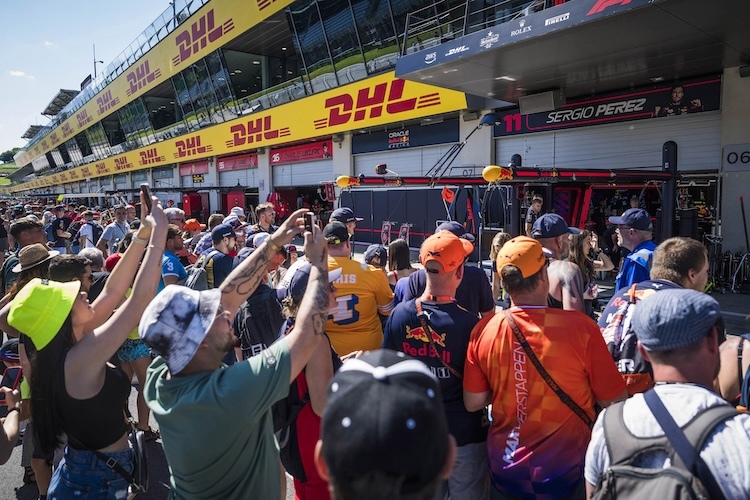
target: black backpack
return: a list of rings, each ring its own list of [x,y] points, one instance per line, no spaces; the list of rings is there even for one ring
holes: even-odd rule
[[[694,459],[694,464],[687,465],[678,451],[679,439],[670,439],[666,436],[651,438],[635,437],[626,429],[623,418],[624,401],[612,405],[605,411],[603,427],[611,464],[599,477],[591,498],[595,500],[608,499],[637,499],[648,498],[671,499],[723,499],[724,496],[713,475],[699,456],[706,440],[712,433],[716,426],[739,413],[735,408],[724,404],[703,409],[692,420],[682,427],[683,438],[687,438],[688,456]],[[650,469],[633,465],[642,454],[660,449],[669,453],[672,465],[666,468]],[[643,395],[648,400],[648,394],[655,395],[652,389]],[[660,424],[664,427],[663,419],[656,417]]]
[[[272,412],[274,431],[279,443],[281,461],[288,474],[305,483],[307,479],[299,452],[296,424],[296,420],[300,412],[310,401],[309,391],[305,391],[302,395],[296,379],[290,385],[289,393],[285,398],[278,401],[272,406]],[[334,375],[343,363],[331,347],[331,355]]]

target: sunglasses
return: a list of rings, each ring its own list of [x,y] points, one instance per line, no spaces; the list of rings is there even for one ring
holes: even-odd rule
[[[330,292],[335,292],[338,290],[332,281],[330,284],[329,282],[329,288]]]

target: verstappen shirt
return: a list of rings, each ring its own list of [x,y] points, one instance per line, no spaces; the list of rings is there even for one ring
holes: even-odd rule
[[[483,326],[481,322],[472,333],[468,348],[463,385],[465,390],[473,393],[492,392],[492,421],[487,442],[491,476],[494,487],[512,495],[539,498],[557,498],[571,494],[581,481],[586,449],[591,432],[582,420],[558,398],[533,365],[516,339],[503,314],[496,314]],[[513,317],[538,359],[556,383],[593,419],[595,400],[610,400],[621,394],[625,387],[597,327],[590,318],[580,312],[528,306],[511,308]]]

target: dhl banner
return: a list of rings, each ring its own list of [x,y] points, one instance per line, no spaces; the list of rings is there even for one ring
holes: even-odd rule
[[[239,4],[234,0],[212,0],[161,41],[134,65],[116,79],[32,148],[24,153],[16,163],[23,166],[66,141],[131,101],[209,54],[270,16],[291,4],[293,0],[253,0]]]
[[[11,190],[15,192],[176,163],[187,163],[213,156],[238,154],[244,151],[375,126],[460,110],[466,108],[466,98],[463,93],[397,78],[391,72],[296,101],[290,102],[267,111],[243,117],[133,151],[15,186]]]

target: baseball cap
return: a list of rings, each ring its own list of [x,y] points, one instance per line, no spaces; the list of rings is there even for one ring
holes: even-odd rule
[[[377,244],[373,244],[368,246],[368,247],[364,253],[364,262],[367,264],[371,264],[374,259],[379,259],[379,266],[384,266],[387,262],[387,249],[382,245]]]
[[[693,344],[709,334],[710,330],[722,318],[718,302],[707,294],[689,289],[666,289],[646,297],[637,306],[633,314],[632,325],[638,339],[648,351],[663,351],[683,348]],[[722,326],[720,334],[724,334]]]
[[[348,241],[350,236],[346,227],[343,222],[337,221],[332,221],[324,227],[323,232],[323,236],[328,239],[328,244],[339,244]]]
[[[553,238],[567,233],[576,234],[580,234],[580,229],[569,226],[559,214],[545,214],[538,218],[533,224],[531,233],[533,238]]]
[[[252,247],[257,248],[261,245],[270,237],[270,233],[258,233],[253,236],[252,241]]]
[[[64,211],[66,210],[65,206],[61,205],[57,205],[56,207],[55,205],[55,211]]]
[[[459,237],[467,240],[471,242],[475,242],[475,237],[470,233],[468,233],[463,225],[455,221],[448,221],[439,225],[436,229],[436,233],[440,231],[449,231]]]
[[[230,216],[233,215],[238,217],[245,217],[245,214],[242,208],[238,206],[234,206],[230,211]]]
[[[422,244],[419,255],[421,264],[425,267],[426,271],[435,273],[453,271],[463,264],[467,256],[473,252],[475,246],[470,241],[460,238],[450,231],[440,231],[427,238]],[[426,264],[431,261],[435,261],[441,264],[443,268],[442,271],[438,271],[427,269]]]
[[[209,330],[219,309],[222,292],[218,289],[199,291],[182,286],[174,285],[165,288],[152,300],[143,313],[138,329],[140,338],[155,352],[164,358],[172,375],[179,374],[192,359]]]
[[[65,283],[34,278],[21,289],[12,302],[7,321],[9,325],[31,338],[37,350],[41,350],[48,345],[57,334],[69,315],[77,298],[81,283],[77,280]]]
[[[287,295],[297,302],[301,301],[307,288],[310,273],[312,268],[311,264],[307,263],[296,270],[287,290]],[[342,268],[338,268],[328,272],[328,282],[331,283],[337,280],[342,275]]]
[[[20,361],[20,357],[18,349],[19,339],[17,338],[12,338],[3,343],[0,349],[0,361]]]
[[[201,224],[197,219],[193,218],[189,219],[187,219],[184,224],[184,229],[187,230],[194,230],[201,229],[201,230],[206,228],[206,224]]]
[[[402,353],[388,350],[376,350],[364,353],[361,357],[347,361],[334,376],[328,390],[328,401],[322,418],[321,437],[323,443],[322,454],[331,475],[337,482],[347,483],[373,470],[377,470],[395,478],[402,478],[401,494],[416,493],[436,479],[443,469],[449,449],[448,428],[439,384],[427,366],[421,362]]]
[[[651,219],[649,214],[646,210],[638,208],[632,208],[627,210],[620,216],[612,216],[608,218],[610,223],[620,225],[624,225],[639,230],[649,230],[651,226]]]
[[[544,265],[549,255],[545,252],[541,244],[535,239],[524,236],[519,236],[506,242],[500,250],[496,258],[496,264],[498,275],[506,265],[512,265],[518,268],[521,272],[523,278],[527,278],[538,272]]]
[[[355,221],[362,221],[364,218],[356,217],[352,209],[347,207],[342,207],[333,211],[330,217],[329,221],[338,221],[344,223]]]
[[[232,227],[226,224],[220,224],[214,228],[211,232],[213,242],[217,242],[221,241],[224,237],[236,237],[234,230]]]
[[[229,215],[223,219],[222,224],[230,226],[234,230],[244,226],[249,225],[245,222],[243,222],[235,215]]]

